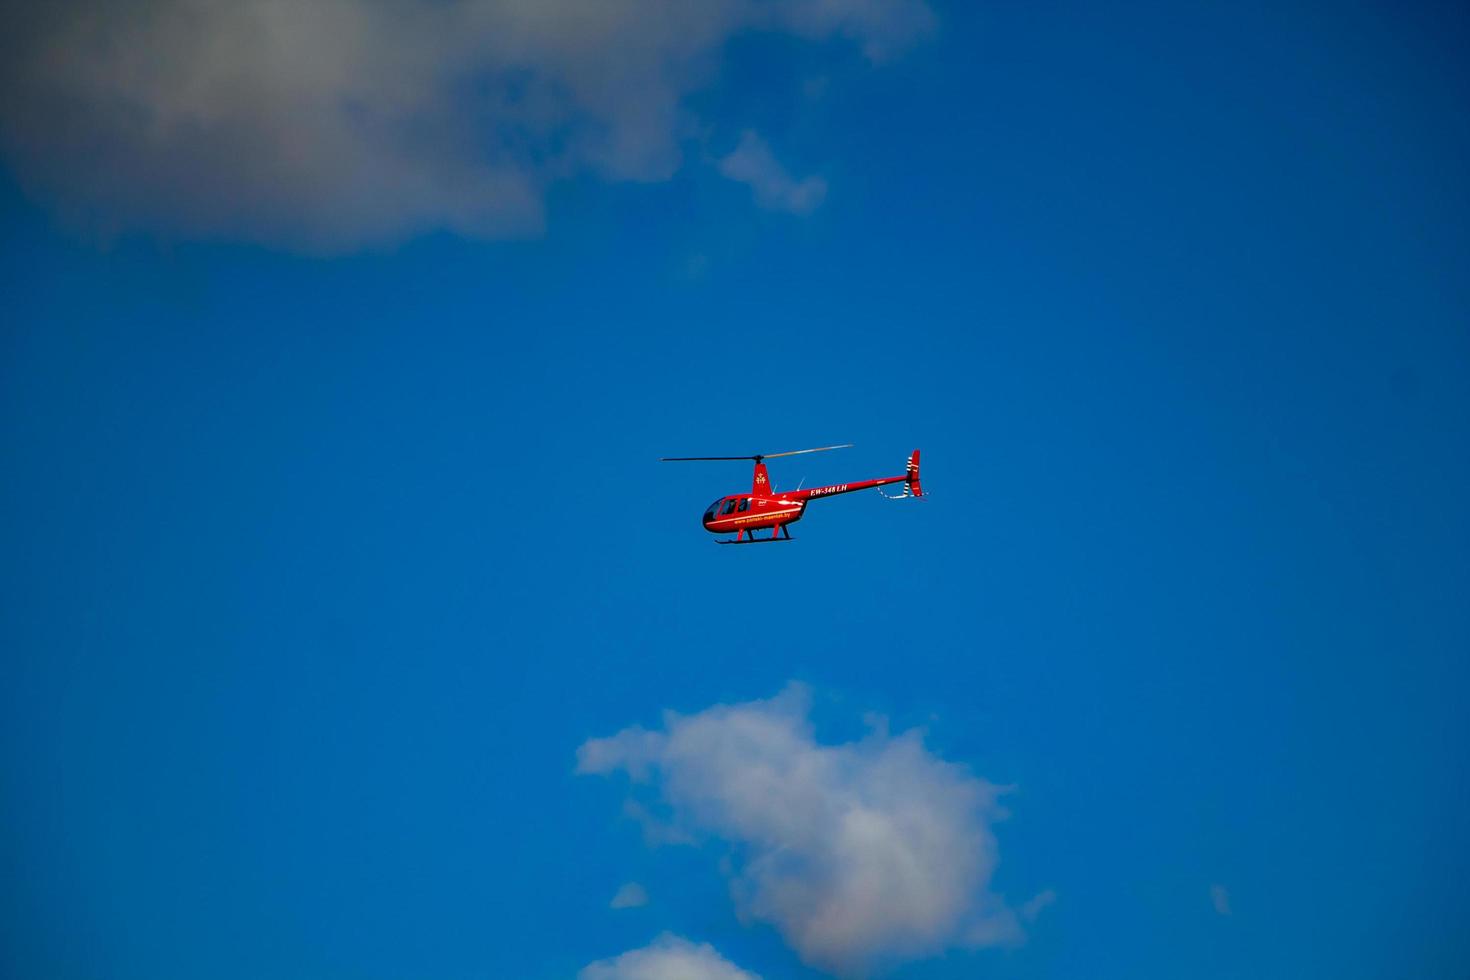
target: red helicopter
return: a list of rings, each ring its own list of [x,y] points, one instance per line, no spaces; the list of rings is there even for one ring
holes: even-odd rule
[[[915,450],[908,459],[906,475],[872,479],[813,488],[777,492],[770,482],[764,460],[774,458],[851,447],[851,444],[769,454],[728,457],[677,457],[660,459],[669,461],[754,460],[753,484],[750,493],[721,497],[708,507],[701,521],[705,529],[714,534],[736,532],[736,539],[718,540],[719,544],[751,543],[791,539],[788,526],[801,519],[809,502],[814,499],[863,490],[901,482],[905,484],[903,492],[889,498],[922,497],[919,469],[919,450]],[[771,537],[756,539],[754,532],[764,528],[772,529]]]

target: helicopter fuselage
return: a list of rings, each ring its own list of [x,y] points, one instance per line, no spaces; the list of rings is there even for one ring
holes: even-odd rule
[[[806,502],[793,500],[783,497],[769,497],[746,495],[733,495],[716,500],[706,511],[702,520],[703,527],[712,533],[726,533],[734,531],[774,528],[800,520],[804,513]]]
[[[906,475],[865,480],[786,492],[772,496],[756,493],[731,495],[720,498],[707,508],[702,519],[703,528],[712,533],[727,533],[769,528],[776,529],[800,520],[810,500],[869,489],[895,483],[913,483],[912,478]],[[755,486],[760,487],[766,474],[761,466],[757,473]]]

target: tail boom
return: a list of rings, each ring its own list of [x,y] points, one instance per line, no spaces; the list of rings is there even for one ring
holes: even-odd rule
[[[807,501],[819,498],[874,488],[896,483],[905,483],[905,495],[923,496],[919,475],[919,451],[915,450],[909,458],[905,475],[865,480],[794,491],[783,492],[779,496],[785,499]]]

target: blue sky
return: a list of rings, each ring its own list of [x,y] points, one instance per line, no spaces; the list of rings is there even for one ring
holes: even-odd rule
[[[93,26],[164,66],[155,84],[86,46],[66,13],[12,24],[1,104],[0,599],[0,972],[19,977],[575,978],[637,980],[655,953],[785,978],[1464,976],[1468,970],[1466,649],[1470,649],[1470,228],[1469,17],[1455,5],[839,4],[761,19],[733,1],[673,31],[667,8],[629,5],[600,34],[556,3],[513,57],[469,31],[456,76],[367,135],[362,119],[422,82],[450,34],[374,23],[357,3],[320,7],[361,30],[290,33],[279,88],[249,84],[259,51],[228,18],[172,34],[177,14]],[[770,901],[786,885],[848,909],[854,866],[769,816],[820,831],[857,796],[875,814],[932,817],[964,893],[938,904],[930,941],[834,956]],[[716,548],[697,521],[709,499],[749,486],[744,463],[659,465],[658,456],[771,452],[843,442],[855,449],[771,462],[778,486],[891,475],[921,446],[928,501],[885,502],[872,493],[815,502],[783,548]],[[735,786],[763,759],[722,738],[740,717],[824,773],[763,799]],[[921,865],[914,891],[879,888],[874,922],[914,909],[939,865]],[[911,792],[879,774],[920,731]],[[967,934],[985,905],[1017,925],[1003,943]],[[712,738],[679,755],[686,730],[664,710],[705,722]],[[857,857],[910,853],[900,828]],[[794,681],[805,698],[794,718],[769,706]],[[775,852],[800,859],[773,879],[759,860]],[[608,907],[630,881],[647,904]],[[652,739],[605,743],[635,725]]]

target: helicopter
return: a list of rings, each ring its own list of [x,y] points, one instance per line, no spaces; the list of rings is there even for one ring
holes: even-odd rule
[[[786,540],[792,540],[788,526],[801,519],[810,500],[899,483],[905,484],[902,494],[888,495],[891,499],[923,496],[919,467],[920,454],[917,448],[908,458],[905,475],[872,479],[805,489],[777,492],[771,483],[764,460],[769,459],[852,447],[852,443],[833,446],[748,456],[695,457],[664,457],[659,461],[754,461],[753,484],[749,493],[723,496],[712,503],[703,514],[702,524],[706,531],[716,534],[735,532],[736,538],[721,540],[717,544],[742,544]],[[773,532],[769,537],[755,538],[755,530],[768,528]]]

